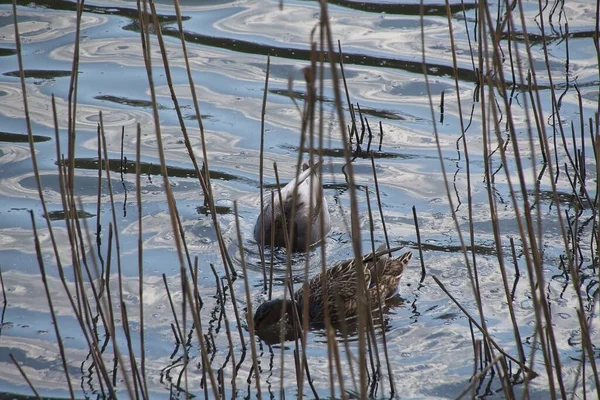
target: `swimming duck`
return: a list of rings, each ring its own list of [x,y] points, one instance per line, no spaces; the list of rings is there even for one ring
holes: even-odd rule
[[[314,323],[321,323],[324,319],[323,279],[327,288],[327,296],[330,320],[334,322],[356,316],[358,308],[358,302],[356,266],[355,259],[350,259],[336,265],[313,277],[308,284],[308,304],[309,322]],[[402,272],[411,259],[413,253],[407,252],[395,259],[390,259],[390,253],[399,250],[400,246],[389,250],[383,244],[376,251],[363,257],[363,277],[371,302],[371,306],[374,310],[378,305],[396,292]],[[288,326],[293,320],[293,304],[290,300],[276,299],[264,303],[257,308],[254,317],[255,330],[260,333],[264,329],[277,325],[283,315]],[[305,293],[302,288],[295,292],[294,297],[297,312],[301,319]],[[379,284],[379,293],[377,289],[377,280]],[[286,312],[281,314],[284,307]]]
[[[274,208],[272,207],[270,197],[266,202],[261,213],[258,217],[254,229],[254,238],[259,245],[263,246],[271,243],[271,232],[274,228],[274,246],[285,246],[283,219],[284,214],[288,227],[293,224],[294,233],[293,242],[290,247],[292,251],[304,250],[309,232],[311,240],[309,246],[322,240],[320,227],[322,217],[324,221],[324,235],[330,230],[330,217],[325,196],[317,196],[322,185],[317,171],[321,163],[317,163],[310,167],[304,162],[302,173],[295,179],[291,181],[281,189],[282,206],[277,191],[274,195]],[[296,191],[296,209],[293,222],[291,221],[294,193]],[[261,233],[261,226],[264,219],[264,243]],[[275,210],[274,226],[271,225],[273,209]],[[312,203],[311,200],[311,182],[312,184]],[[311,203],[313,207],[310,209]]]

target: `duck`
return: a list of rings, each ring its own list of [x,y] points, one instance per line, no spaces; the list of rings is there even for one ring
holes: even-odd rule
[[[355,259],[350,259],[340,263],[313,277],[308,283],[308,294],[301,288],[294,293],[294,302],[282,299],[276,299],[265,302],[259,306],[255,312],[253,319],[255,331],[259,334],[268,330],[273,327],[278,327],[283,315],[285,325],[289,326],[293,323],[294,311],[302,319],[304,299],[308,295],[308,312],[309,322],[313,324],[323,323],[325,318],[324,285],[326,286],[326,292],[330,322],[337,322],[355,317],[358,311],[358,300],[361,295],[357,291],[357,268]],[[387,299],[391,297],[397,292],[400,279],[402,274],[412,257],[412,252],[406,252],[394,259],[390,257],[392,253],[402,248],[400,247],[389,249],[385,245],[381,245],[375,252],[364,256],[362,260],[363,268],[359,278],[364,279],[366,289],[371,302],[371,309],[374,310]],[[289,340],[289,329],[286,333],[286,340]]]
[[[310,166],[306,163],[303,164],[303,170],[296,179],[292,180],[281,189],[281,202],[279,193],[275,193],[272,207],[270,196],[263,206],[262,211],[259,215],[254,227],[254,238],[258,245],[263,247],[271,243],[271,234],[274,229],[274,239],[273,246],[278,247],[285,247],[284,215],[288,227],[292,224],[294,229],[293,242],[289,244],[292,251],[301,251],[306,249],[308,236],[310,231],[310,241],[309,246],[319,242],[324,238],[321,234],[321,220],[325,227],[323,235],[327,234],[331,228],[330,216],[326,199],[324,195],[318,195],[321,190],[321,180],[317,172],[322,163],[318,162]],[[293,221],[292,220],[292,208],[294,204],[294,195],[296,195],[295,205],[296,209]],[[264,220],[264,237],[262,233],[262,226]],[[272,225],[272,216],[274,212],[274,225]]]

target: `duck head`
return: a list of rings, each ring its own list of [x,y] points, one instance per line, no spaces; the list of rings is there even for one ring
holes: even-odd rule
[[[281,338],[281,323],[284,323],[284,340],[292,340],[298,337],[298,331],[294,330],[294,325],[293,321],[294,315],[294,306],[300,319],[302,318],[301,306],[295,305],[289,300],[276,299],[265,302],[258,307],[254,315],[254,325],[255,331],[259,337],[269,344],[278,343]]]

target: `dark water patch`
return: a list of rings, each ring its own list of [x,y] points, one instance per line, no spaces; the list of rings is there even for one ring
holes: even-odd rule
[[[254,187],[259,187],[258,181],[244,176],[239,176],[214,169],[210,169],[210,178],[214,180],[239,182]],[[135,173],[135,162],[129,160],[109,159],[109,167],[110,171],[121,174],[122,169],[124,174]],[[166,166],[168,177],[189,178],[197,178],[194,168],[185,168],[174,166]],[[76,158],[74,162],[76,169],[98,170],[98,162],[97,158]],[[160,164],[156,163],[141,162],[141,173],[145,176],[157,176],[162,175]],[[103,159],[101,164],[103,172],[105,169],[105,164]],[[201,174],[205,170],[201,168]]]
[[[83,12],[105,15],[115,15],[129,18],[137,22],[140,16],[134,2],[131,7],[118,7],[112,6],[108,7],[84,3]],[[54,10],[75,11],[77,8],[77,3],[75,2],[64,0],[37,0],[33,3],[27,0],[17,0],[17,5],[29,8],[32,8],[32,5],[38,8],[46,8]],[[175,15],[158,14],[157,17],[161,23],[170,23],[178,21]],[[4,0],[0,0],[0,4],[11,4],[11,1]],[[191,18],[187,16],[182,16],[183,22]]]
[[[385,110],[380,110],[371,108],[367,108],[361,107],[359,111],[363,114],[370,115],[374,116],[378,118],[392,120],[406,120],[406,118],[397,113],[391,111]],[[376,127],[373,125],[372,129]]]
[[[269,71],[269,75],[273,78],[278,78],[287,81],[290,77],[293,78],[299,82],[303,82],[304,80],[302,69],[296,68],[296,65],[288,64],[271,64]],[[350,68],[344,70],[345,79],[351,79],[358,76],[359,72]],[[331,70],[328,64],[324,69],[323,78],[327,80],[331,79]],[[256,67],[256,68],[265,69],[266,67],[264,63],[249,63],[248,65]],[[318,69],[315,81],[318,81],[320,76],[320,69]]]
[[[410,15],[417,16],[421,16],[421,5],[418,1],[413,4],[381,3],[377,2],[361,2],[342,0],[332,0],[327,3],[342,7],[365,12]],[[423,15],[432,16],[441,16],[446,17],[447,13],[445,3],[441,2],[438,4],[428,4],[423,6]],[[449,5],[452,14],[459,13],[477,8],[477,3],[461,3]]]
[[[551,204],[557,201],[560,202],[562,206],[568,209],[574,208],[577,203],[581,209],[593,209],[594,205],[590,203],[584,195],[578,195],[572,192],[558,191],[554,192],[551,190],[547,190],[539,189],[538,194],[540,199],[543,204]],[[533,190],[529,190],[528,193],[531,198],[535,200],[536,192]],[[594,201],[593,193],[589,195],[593,197],[589,200]],[[535,208],[535,203],[531,205]]]
[[[0,49],[0,57],[7,56],[12,56],[17,54],[17,52],[15,49],[1,48]]]
[[[184,31],[185,40],[190,43],[225,49],[241,53],[260,55],[306,61],[311,60],[311,51],[307,49],[284,47],[277,47],[272,45],[230,38],[209,36],[196,32]],[[344,64],[348,64],[397,69],[421,75],[423,74],[422,62],[389,58],[348,52],[344,52]],[[427,63],[428,73],[434,76],[453,76],[455,71],[451,65]],[[456,72],[459,80],[470,82],[476,82],[478,77],[472,69],[457,68]],[[163,30],[163,34],[179,39],[180,35],[177,29],[167,27]],[[334,59],[339,59],[339,54],[334,51]],[[328,59],[328,52],[324,53],[323,58]]]
[[[58,210],[56,211],[50,211],[48,214],[48,218],[53,221],[56,221],[65,220],[65,212],[62,210]],[[77,215],[79,219],[81,219],[95,217],[95,214],[92,214],[82,210],[77,210]]]
[[[430,243],[421,243],[423,250],[440,252],[449,253],[462,254],[463,251],[461,245],[438,245]],[[476,254],[491,256],[496,256],[497,252],[495,247],[492,243],[490,246],[479,245],[477,244],[473,247],[466,243],[465,247],[468,252],[472,252]]]
[[[186,120],[197,121],[198,119],[197,115],[195,113],[191,113],[191,114],[186,115],[185,114],[183,118]],[[201,119],[204,120],[210,120],[214,119],[214,116],[210,114],[201,114]]]
[[[25,78],[31,78],[47,80],[52,80],[58,78],[71,76],[71,71],[61,70],[43,70],[29,69],[24,71]],[[20,78],[20,71],[11,71],[10,72],[6,72],[2,75]]]
[[[367,152],[366,150],[368,138],[363,141],[363,144],[360,150],[354,149],[351,155],[353,159],[359,158],[366,159],[370,159],[371,155],[372,155],[374,159],[410,159],[421,158],[423,157],[412,154],[398,153],[386,151],[375,151],[375,150]],[[320,152],[314,149],[303,148],[303,153],[310,154],[317,156],[322,153],[324,157],[339,158],[345,158],[346,149],[340,148],[323,148]],[[285,145],[281,145],[280,148],[293,152],[299,152],[300,150],[298,146]],[[378,147],[379,135],[374,135],[373,141],[371,145],[371,149]],[[356,169],[356,165],[353,167]]]
[[[97,196],[97,178],[95,177],[78,176],[75,181],[78,195],[83,196]],[[41,185],[43,190],[50,190],[60,194],[61,191],[58,174],[45,174],[40,175]],[[32,175],[19,180],[19,184],[24,188],[32,190],[37,190],[37,183],[35,177]],[[118,184],[114,189],[118,189]]]
[[[25,143],[29,141],[29,137],[27,134],[23,134],[4,132],[0,131],[0,142],[17,143]],[[33,142],[43,142],[51,140],[51,138],[46,136],[37,135],[33,135]]]
[[[221,206],[215,205],[215,210],[217,214],[221,215],[225,215],[232,214],[232,210],[231,207],[225,206]],[[198,214],[205,216],[210,216],[210,212],[211,213],[209,208],[205,206],[200,206],[196,208]]]
[[[292,90],[292,91],[281,89],[269,89],[269,92],[273,94],[295,99],[304,101],[306,94],[305,92],[297,91]],[[333,103],[333,100],[324,96],[317,95],[316,98],[317,101],[325,103]]]
[[[515,41],[525,43],[526,38],[530,45],[539,45],[560,44],[566,39],[566,35],[557,33],[555,34],[546,34],[542,35],[537,33],[532,33],[520,31],[512,31],[510,34],[506,32],[500,33],[500,39],[504,41]],[[573,32],[569,31],[568,38],[571,39],[593,39],[597,33],[591,29],[587,31],[579,31]]]
[[[122,105],[134,107],[151,108],[153,104],[151,101],[135,99],[126,98],[126,97],[107,95],[101,95],[99,96],[95,96],[94,99],[111,102]],[[167,109],[163,105],[157,104],[158,109]]]

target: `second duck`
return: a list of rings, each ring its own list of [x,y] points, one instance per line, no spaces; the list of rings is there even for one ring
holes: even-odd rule
[[[274,246],[285,246],[284,216],[288,227],[292,226],[294,232],[292,242],[290,246],[292,251],[299,251],[304,250],[310,233],[309,246],[322,240],[321,229],[321,221],[324,221],[324,236],[329,232],[331,225],[327,202],[324,195],[318,196],[322,189],[318,171],[322,163],[317,163],[310,167],[305,163],[299,176],[291,181],[281,189],[281,202],[279,193],[275,192],[274,196],[273,207],[270,198],[266,200],[261,213],[258,217],[254,229],[254,237],[259,246],[265,246],[271,244],[271,235],[274,230]],[[295,213],[292,221],[292,210],[294,206],[294,194],[295,196]],[[261,231],[264,220],[264,237]],[[274,225],[272,225],[272,216],[274,212]]]

